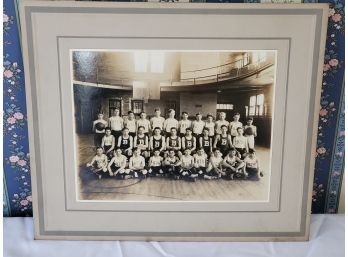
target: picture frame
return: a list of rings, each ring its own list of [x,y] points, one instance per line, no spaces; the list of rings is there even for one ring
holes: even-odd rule
[[[117,3],[54,1],[36,1],[26,0],[20,2],[20,14],[26,88],[30,145],[30,160],[33,191],[33,211],[36,239],[89,240],[145,240],[178,241],[286,241],[308,240],[316,139],[323,60],[326,36],[328,4],[216,4],[182,3]],[[73,82],[74,76],[72,52],[77,50],[100,51],[117,50],[177,51],[276,51],[271,150],[271,163],[268,199],[259,201],[221,200],[147,201],[137,200],[80,200],[78,194],[78,175],[75,167],[78,159],[75,134]],[[231,104],[219,103],[221,108],[228,109],[232,108]],[[134,102],[138,109],[143,109],[142,104]],[[195,108],[202,108],[203,104],[196,104]]]

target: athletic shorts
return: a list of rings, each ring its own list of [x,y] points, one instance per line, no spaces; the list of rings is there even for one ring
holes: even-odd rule
[[[248,177],[247,178],[251,180],[259,180],[258,175],[258,170],[255,168],[246,168],[246,172],[248,173]]]
[[[105,134],[103,133],[95,133],[94,136],[94,143],[95,147],[100,147],[102,142],[102,138],[103,138]]]

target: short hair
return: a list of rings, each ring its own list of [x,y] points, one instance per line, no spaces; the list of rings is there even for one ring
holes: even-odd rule
[[[170,152],[174,152],[175,154],[175,150],[174,149],[170,149],[169,152],[170,154]]]
[[[110,127],[106,127],[105,130],[106,132],[106,130],[110,130],[111,132],[111,128]]]
[[[158,149],[154,149],[154,152],[160,152],[160,150]]]
[[[229,152],[233,151],[237,151],[235,147],[231,147],[229,150]]]
[[[129,128],[127,127],[125,127],[121,130],[123,131],[128,130],[129,132]]]
[[[155,111],[160,111],[160,108],[155,108],[154,111],[157,112]]]
[[[255,153],[255,150],[253,149],[249,149],[249,154],[251,154]]]
[[[207,114],[207,118],[210,117],[214,118],[212,114]]]
[[[100,111],[100,113],[99,111],[97,115],[99,116],[100,115],[104,115],[104,113]]]
[[[134,114],[134,112],[130,110],[129,112],[128,110],[128,114]]]
[[[174,130],[177,131],[177,128],[175,127],[171,127],[170,130],[176,129]]]
[[[96,151],[99,149],[104,150],[101,146],[97,146],[99,147],[96,147]]]
[[[133,149],[133,153],[134,152],[138,150],[140,150],[140,148],[136,147],[134,147]]]
[[[226,125],[222,125],[221,128],[222,130],[223,127],[227,128],[227,126]]]
[[[209,132],[210,131],[209,128],[205,127],[204,126],[203,131],[208,131]]]
[[[237,112],[233,115],[236,116],[240,116],[240,113]]]
[[[120,111],[120,108],[115,108],[114,111]]]
[[[188,116],[188,112],[184,111],[183,110],[182,115],[187,114]]]
[[[195,114],[197,115],[195,116],[201,115],[203,114],[199,112]]]
[[[253,121],[253,118],[251,117],[249,117],[245,120],[249,121]]]
[[[115,151],[122,150],[120,147],[117,147],[113,150]]]
[[[155,127],[154,130],[161,130],[161,128],[159,127]]]
[[[139,115],[146,114],[146,112],[142,111],[141,111]]]
[[[138,130],[141,128],[143,128],[145,131],[145,127],[144,126],[140,126],[139,125]]]
[[[220,116],[221,114],[225,114],[226,116],[226,112],[220,112]]]
[[[240,129],[244,130],[243,129],[242,127],[238,127],[237,130],[238,131]]]
[[[169,108],[168,113],[175,112],[175,110],[174,109],[170,109]]]
[[[203,150],[204,152],[204,148],[202,147],[200,147],[196,150]]]
[[[188,127],[187,129],[186,127],[186,131],[191,131],[192,133],[192,128]]]
[[[217,148],[213,148],[212,150],[213,152],[218,151],[220,150]]]

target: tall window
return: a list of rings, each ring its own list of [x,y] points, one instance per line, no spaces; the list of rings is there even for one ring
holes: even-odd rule
[[[245,107],[246,111],[246,116],[262,116],[266,113],[264,113],[265,108],[264,99],[264,94],[260,94],[256,95],[250,96],[249,102],[249,106],[247,106]]]
[[[143,100],[132,100],[132,110],[134,113],[135,114],[139,114],[143,111],[143,107],[144,103]]]

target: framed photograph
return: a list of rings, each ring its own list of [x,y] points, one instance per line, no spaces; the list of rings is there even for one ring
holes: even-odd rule
[[[45,1],[20,1],[22,43],[24,58],[29,128],[35,231],[35,239],[138,240],[209,241],[308,240],[316,138],[328,4],[261,4],[120,3]]]

